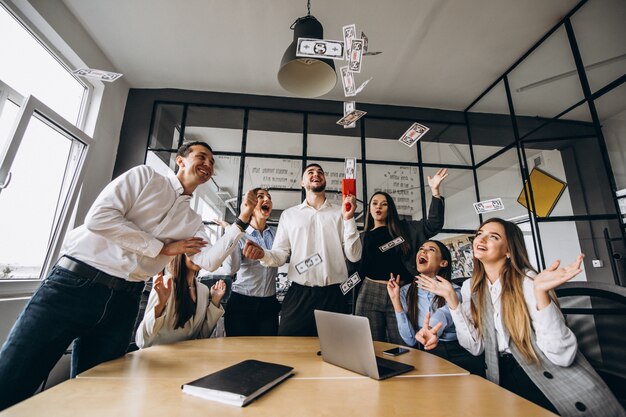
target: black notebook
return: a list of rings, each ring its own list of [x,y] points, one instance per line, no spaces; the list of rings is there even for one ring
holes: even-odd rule
[[[182,389],[185,393],[220,402],[240,406],[244,406],[254,399],[282,381],[292,375],[293,368],[288,366],[254,360],[246,360],[239,363],[183,385]]]

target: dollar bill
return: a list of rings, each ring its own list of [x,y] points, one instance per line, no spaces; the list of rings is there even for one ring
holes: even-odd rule
[[[349,179],[353,179],[355,178],[356,166],[356,158],[346,158],[345,161],[345,174],[344,178]]]
[[[429,131],[429,128],[425,126],[418,123],[413,123],[413,125],[400,137],[399,141],[409,147],[411,147],[425,134]]]
[[[302,261],[295,266],[296,270],[299,274],[301,274],[307,271],[317,265],[321,264],[322,260],[321,256],[317,253],[315,253],[315,254],[307,258],[303,261]]]
[[[356,272],[352,275],[345,281],[340,285],[340,288],[344,296],[361,281],[361,279],[358,273],[359,272]]]
[[[112,82],[123,76],[123,74],[101,70],[86,68],[81,68],[76,70],[72,71],[73,74],[83,77],[92,78],[107,82]]]
[[[345,50],[345,59],[348,60],[350,59],[350,53],[351,41],[356,38],[356,28],[355,24],[350,24],[352,25],[344,26],[342,31],[344,40]]]
[[[474,203],[473,204],[474,208],[477,214],[480,214],[495,211],[503,210],[504,206],[501,198],[497,198]]]
[[[363,41],[363,56],[373,56],[378,55],[382,53],[382,51],[370,51],[368,50],[369,42],[368,38],[363,31],[362,33],[361,31],[361,38]]]
[[[303,38],[298,38],[296,52],[296,56],[301,57],[306,57],[328,59],[335,59],[344,60],[344,43],[340,41]]]
[[[340,67],[340,70],[344,92],[344,95],[347,97],[356,95],[356,91],[355,87],[354,76],[352,72],[350,72],[348,66]]]
[[[369,44],[368,38],[362,30],[361,34],[361,38],[363,42],[363,52],[364,54],[368,52],[368,42]]]
[[[345,97],[350,97],[355,96],[361,92],[365,87],[373,78],[370,78],[363,82],[359,87],[355,89],[354,73],[349,70],[349,66],[345,66],[340,68],[340,70],[344,92]]]
[[[361,73],[363,50],[363,39],[353,39],[351,43],[350,52],[349,70],[354,73]]]
[[[394,247],[399,245],[405,241],[402,237],[397,237],[391,241],[386,243],[385,244],[380,246],[379,249],[383,252],[384,252]]]
[[[355,110],[355,101],[349,101],[343,103],[343,115],[345,116],[354,110]],[[344,128],[353,128],[357,125],[354,121],[353,123],[346,125],[344,125]]]
[[[337,124],[345,126],[348,125],[353,124],[366,114],[367,114],[367,112],[359,110],[353,110],[353,111],[349,113],[340,119],[336,122]]]

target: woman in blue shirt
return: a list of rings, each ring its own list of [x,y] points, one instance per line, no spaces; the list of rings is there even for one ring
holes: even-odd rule
[[[416,346],[418,342],[429,352],[450,361],[474,374],[485,376],[484,361],[472,355],[458,343],[454,324],[448,307],[444,298],[418,288],[417,280],[400,287],[400,275],[394,278],[393,273],[387,285],[387,289],[395,311],[400,336],[408,346]],[[451,281],[452,260],[450,252],[444,244],[436,240],[428,240],[421,245],[416,255],[417,270],[420,274],[432,278],[436,276]],[[460,298],[460,287],[453,284],[456,293]]]

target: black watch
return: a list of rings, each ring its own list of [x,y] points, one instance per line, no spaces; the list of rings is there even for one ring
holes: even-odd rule
[[[249,223],[246,223],[237,217],[235,220],[235,223],[241,230],[245,232],[247,229],[249,225]]]

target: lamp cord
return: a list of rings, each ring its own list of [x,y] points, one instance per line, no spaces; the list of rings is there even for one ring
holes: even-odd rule
[[[312,16],[311,15],[310,11],[311,7],[311,0],[307,0],[307,9],[308,11],[307,16],[303,17],[300,17],[295,20],[290,27],[291,30],[295,30],[294,29],[298,22],[299,22],[302,20],[303,20],[311,18],[316,19]]]

